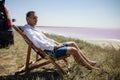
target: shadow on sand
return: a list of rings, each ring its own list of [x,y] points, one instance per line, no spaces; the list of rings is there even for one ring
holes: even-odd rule
[[[28,72],[23,74],[15,75],[14,75],[0,76],[0,80],[63,80],[63,77],[58,71],[54,70],[45,70],[41,72]]]

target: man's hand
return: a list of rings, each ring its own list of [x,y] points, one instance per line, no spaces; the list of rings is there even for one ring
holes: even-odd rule
[[[60,44],[55,44],[54,48],[59,48],[63,46],[63,44],[59,43]]]

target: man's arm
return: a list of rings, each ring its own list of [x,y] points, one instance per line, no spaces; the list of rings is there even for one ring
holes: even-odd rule
[[[55,42],[55,44],[54,48],[59,48],[63,46],[64,45],[58,42]]]
[[[29,29],[24,29],[24,32],[26,35],[35,45],[43,50],[46,50],[44,49],[49,50],[53,50],[54,46],[55,45],[49,45],[47,41],[44,41],[38,38],[31,29],[27,30]]]

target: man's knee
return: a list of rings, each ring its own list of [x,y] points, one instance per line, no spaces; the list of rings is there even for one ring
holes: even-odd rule
[[[68,47],[67,49],[67,53],[72,54],[77,54],[78,52],[78,50],[74,47]]]
[[[70,42],[69,43],[70,46],[75,46],[77,44],[73,41],[72,41]]]

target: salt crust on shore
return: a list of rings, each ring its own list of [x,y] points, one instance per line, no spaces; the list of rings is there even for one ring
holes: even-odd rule
[[[116,50],[120,49],[120,40],[110,39],[103,40],[99,39],[100,40],[84,40],[84,41],[89,43],[92,44],[97,45],[103,48],[110,47],[112,48],[113,46]]]

